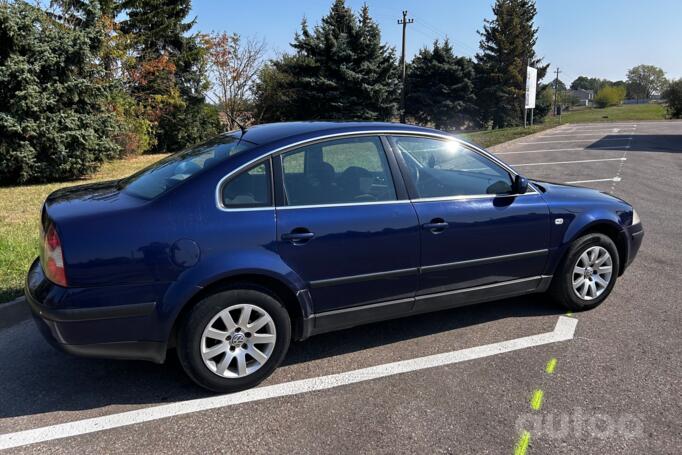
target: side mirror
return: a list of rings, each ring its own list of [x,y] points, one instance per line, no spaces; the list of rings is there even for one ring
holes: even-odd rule
[[[525,194],[528,188],[528,181],[525,177],[520,175],[516,175],[514,179],[513,190],[515,194]]]

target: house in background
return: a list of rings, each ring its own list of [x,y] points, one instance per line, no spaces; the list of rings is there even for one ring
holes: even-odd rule
[[[594,98],[594,91],[585,89],[577,89],[575,90],[569,90],[568,93],[570,97],[572,97],[578,101],[577,105],[584,106],[589,106],[593,104]]]

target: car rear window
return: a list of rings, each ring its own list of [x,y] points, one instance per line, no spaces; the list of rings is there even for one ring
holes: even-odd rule
[[[144,199],[153,199],[168,191],[197,173],[210,168],[227,158],[253,148],[257,145],[243,139],[238,131],[234,133],[227,133],[185,150],[169,156],[121,181],[120,188],[125,192]]]

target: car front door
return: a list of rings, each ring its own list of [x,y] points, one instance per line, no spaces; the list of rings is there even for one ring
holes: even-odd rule
[[[399,179],[393,179],[393,173],[399,173],[394,157],[386,154],[379,136],[360,136],[319,142],[280,154],[281,182],[284,202],[277,206],[277,247],[280,255],[290,268],[309,284],[315,313],[326,313],[335,317],[317,319],[315,324],[352,325],[356,317],[360,323],[373,318],[380,319],[382,312],[407,312],[412,309],[414,297],[418,284],[419,243],[419,228],[416,214]],[[364,310],[360,318],[352,309]]]
[[[454,306],[452,300],[460,297],[463,304],[487,296],[496,290],[501,290],[500,296],[532,290],[539,284],[548,253],[550,222],[549,209],[541,195],[531,186],[525,194],[514,194],[512,176],[508,170],[488,157],[457,141],[444,139],[402,136],[393,136],[390,140],[408,182],[408,189],[419,219],[421,244],[421,279],[416,306]],[[439,297],[430,300],[429,295]]]

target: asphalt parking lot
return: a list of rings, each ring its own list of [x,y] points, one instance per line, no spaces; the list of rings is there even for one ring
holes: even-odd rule
[[[637,260],[620,279],[608,301],[593,311],[568,315],[542,296],[518,298],[370,325],[319,336],[293,344],[283,366],[259,388],[228,398],[210,396],[191,384],[172,355],[164,366],[147,363],[82,359],[55,352],[41,338],[30,320],[0,332],[0,447],[18,453],[322,453],[411,453],[419,451],[446,453],[511,453],[528,441],[527,453],[679,453],[682,446],[682,313],[679,308],[682,248],[682,122],[623,123],[566,125],[498,147],[494,152],[529,177],[588,186],[612,193],[632,203],[640,214],[647,235]],[[558,324],[570,328],[565,338],[548,336],[557,332]]]

